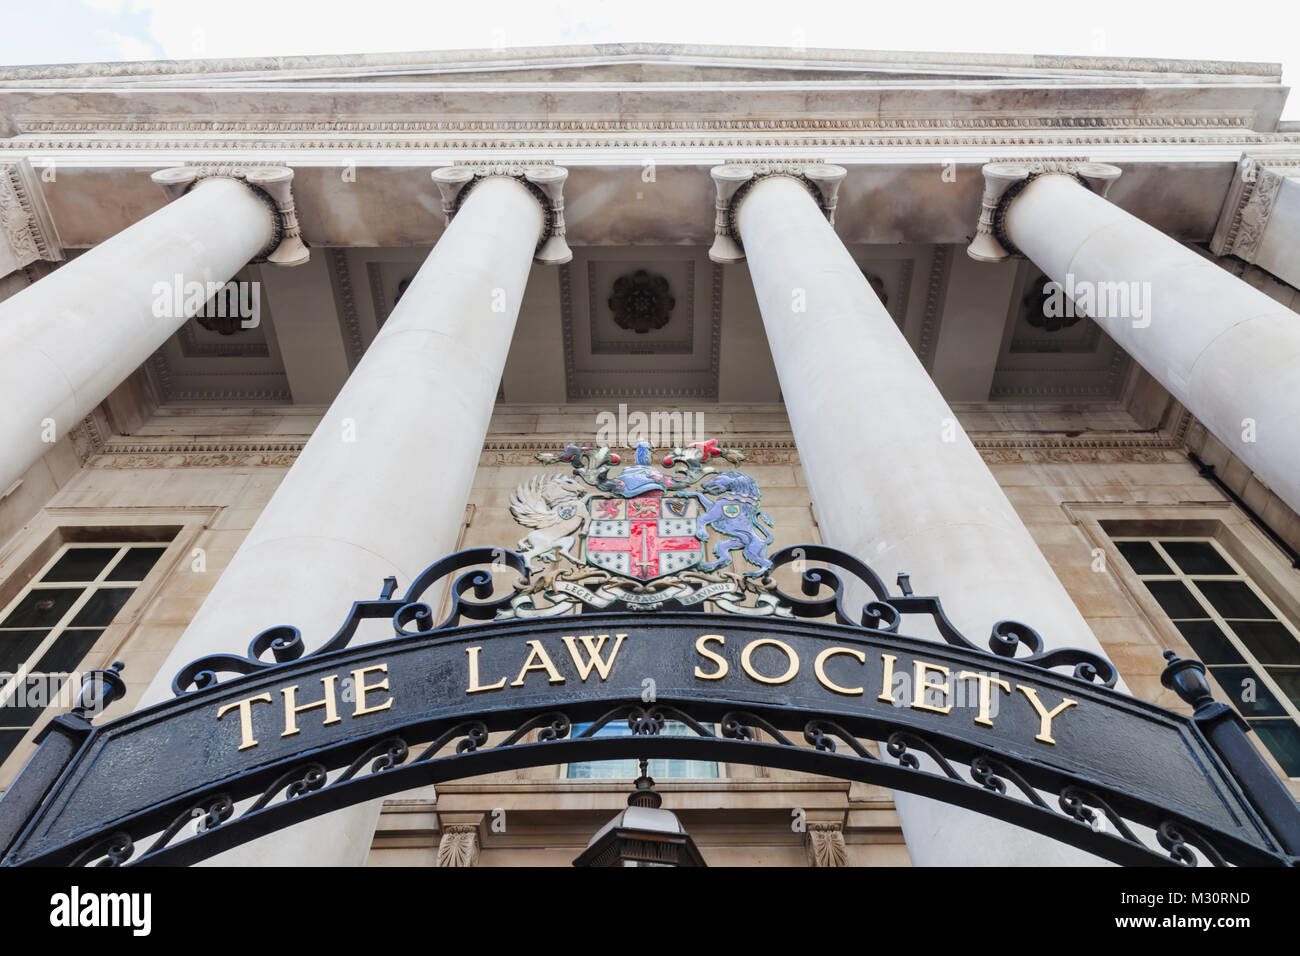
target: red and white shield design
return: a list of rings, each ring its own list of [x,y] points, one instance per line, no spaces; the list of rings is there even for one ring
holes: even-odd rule
[[[591,518],[586,539],[586,560],[588,564],[626,577],[647,581],[684,570],[700,563],[703,557],[703,542],[696,537],[699,515],[697,501],[677,496],[647,495],[628,499],[605,497],[594,498],[589,503]]]

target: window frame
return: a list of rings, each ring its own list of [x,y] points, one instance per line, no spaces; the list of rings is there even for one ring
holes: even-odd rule
[[[47,571],[67,544],[164,544],[163,553],[82,658],[77,669],[81,673],[108,667],[116,659],[126,659],[129,698],[112,706],[124,713],[155,676],[157,671],[145,672],[153,662],[141,657],[142,667],[132,669],[132,655],[121,652],[177,567],[189,557],[201,533],[209,529],[222,508],[206,506],[167,507],[78,508],[72,507],[45,508],[0,549],[0,606],[6,616],[13,605]],[[57,698],[33,722],[22,739],[0,762],[0,791],[6,788],[34,751],[34,738],[53,714],[62,711]],[[86,598],[84,593],[60,621],[70,621]],[[48,635],[34,654],[36,659],[51,642]]]
[[[1062,510],[1104,556],[1106,569],[1157,635],[1162,646],[1176,650],[1180,657],[1198,656],[1117,548],[1113,538],[1202,538],[1214,541],[1236,567],[1242,570],[1256,590],[1279,615],[1279,619],[1293,626],[1300,626],[1300,571],[1292,567],[1289,558],[1231,501],[1164,504],[1078,501],[1061,502]],[[1248,735],[1263,759],[1300,799],[1300,777],[1289,777],[1256,733]],[[1231,700],[1231,688],[1223,688],[1211,672],[1209,676],[1218,698]],[[1166,705],[1180,709],[1181,701]]]

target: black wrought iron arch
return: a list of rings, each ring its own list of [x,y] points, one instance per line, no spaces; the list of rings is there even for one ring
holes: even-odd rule
[[[540,617],[520,616],[539,607],[515,596],[495,597],[491,572],[465,569],[486,562],[528,578],[523,560],[509,551],[475,549],[437,561],[399,598],[390,578],[377,600],[356,602],[339,633],[310,655],[294,627],[274,627],[254,637],[247,657],[215,654],[184,667],[175,679],[176,698],[97,727],[76,710],[53,720],[36,755],[0,801],[0,854],[4,865],[171,865],[192,863],[313,816],[425,785],[512,769],[603,759],[672,757],[774,767],[869,783],[940,800],[1024,827],[1124,865],[1294,865],[1300,857],[1300,810],[1258,755],[1231,708],[1212,700],[1200,664],[1171,658],[1164,681],[1197,709],[1191,719],[1116,692],[1114,668],[1090,651],[1044,648],[1040,635],[1022,623],[998,621],[984,651],[948,622],[937,598],[914,595],[904,574],[894,595],[867,565],[821,545],[778,551],[774,564],[826,560],[866,583],[873,596],[856,619],[845,605],[843,580],[826,567],[801,570],[802,598],[774,590],[778,602],[756,605],[746,614],[693,611],[680,591],[653,614],[619,609]],[[847,695],[821,671],[828,648],[846,661],[891,658],[942,669],[1000,674],[1020,689],[1077,704],[1073,741],[1035,743],[1041,711],[999,716],[998,727],[937,716],[933,708],[894,707],[885,693]],[[381,670],[392,710],[361,693],[361,723],[334,720],[253,740],[252,704],[300,685],[334,687],[339,675]],[[576,630],[634,636],[615,669],[616,646],[598,680],[575,659],[565,681],[494,681],[466,675],[507,673],[508,650],[549,640],[558,649]],[[796,680],[749,680],[740,674],[741,645],[782,645],[808,663]],[[701,640],[731,639],[731,682],[699,672]],[[435,582],[462,571],[452,584],[453,610],[438,624],[422,596]],[[364,620],[391,618],[395,638],[357,646],[351,643]],[[905,615],[923,615],[935,623],[942,643],[898,633]],[[686,723],[692,736],[660,734],[667,719]],[[627,721],[628,736],[595,736],[613,721]],[[642,674],[661,678],[649,702],[642,695]],[[101,682],[120,694],[121,677],[101,671]]]
[[[578,704],[561,712],[551,708],[491,710],[450,720],[415,725],[307,753],[244,775],[235,781],[170,801],[116,822],[111,832],[85,835],[30,858],[6,859],[7,864],[54,866],[188,865],[301,821],[359,803],[428,785],[496,772],[573,762],[645,757],[705,760],[778,768],[873,784],[929,797],[1011,823],[1074,846],[1121,865],[1286,865],[1291,862],[1281,848],[1265,849],[1089,779],[977,748],[955,737],[875,721],[797,713],[734,702],[665,701],[651,706],[628,701]],[[627,721],[629,736],[594,736],[597,731],[615,721]],[[660,734],[668,719],[688,724],[694,736]],[[581,734],[573,734],[575,723],[591,723]]]

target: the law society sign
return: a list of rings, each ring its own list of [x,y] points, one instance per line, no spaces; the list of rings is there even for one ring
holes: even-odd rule
[[[737,578],[634,590],[600,577],[495,597],[489,570],[468,571],[451,585],[452,611],[437,626],[421,595],[452,572],[488,562],[528,580],[526,560],[515,553],[475,549],[435,564],[398,599],[389,583],[378,600],[357,602],[342,630],[318,652],[304,656],[297,631],[279,627],[256,637],[247,657],[221,655],[196,662],[177,675],[177,698],[96,727],[78,712],[55,719],[40,749],[0,803],[0,835],[5,864],[189,863],[278,828],[345,805],[431,783],[520,767],[612,758],[671,757],[766,765],[860,780],[931,796],[1028,827],[1122,863],[1293,864],[1297,850],[1296,805],[1257,755],[1231,711],[1212,701],[1199,664],[1175,660],[1166,679],[1198,707],[1197,717],[1184,717],[1113,690],[1114,672],[1105,661],[1082,651],[1044,651],[1035,631],[1003,621],[983,651],[953,629],[935,598],[890,593],[867,567],[840,553],[809,545],[772,556],[773,568],[799,560],[825,560],[849,571],[875,593],[856,622],[844,612],[845,587],[827,568],[803,570],[804,598]],[[396,638],[353,646],[358,629],[374,619],[392,619]],[[898,625],[923,613],[944,641],[907,637]],[[691,596],[711,585],[732,612],[704,612]],[[660,733],[669,720],[687,725],[685,733]]]

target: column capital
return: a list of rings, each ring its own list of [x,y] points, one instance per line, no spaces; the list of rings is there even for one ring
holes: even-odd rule
[[[450,223],[472,189],[485,179],[495,177],[512,178],[526,187],[540,203],[544,214],[544,226],[534,254],[535,261],[545,264],[561,265],[572,260],[572,253],[567,244],[564,211],[563,188],[569,172],[563,167],[546,164],[521,165],[513,164],[459,164],[432,171],[432,178],[439,190],[446,224]]]
[[[1003,226],[1007,208],[1028,183],[1043,175],[1067,175],[1104,198],[1122,171],[1116,166],[1082,160],[1030,160],[987,163],[983,167],[985,186],[976,234],[967,250],[969,256],[979,261],[1001,261],[1019,252],[1006,235]]]
[[[747,193],[758,182],[775,176],[794,179],[806,188],[833,226],[839,186],[848,172],[844,167],[819,163],[768,165],[728,164],[712,168],[711,175],[715,183],[715,239],[708,255],[713,262],[726,263],[742,261],[745,257],[736,221],[736,214]]]
[[[293,170],[284,166],[261,166],[185,165],[158,170],[151,175],[151,180],[162,188],[169,201],[174,201],[204,181],[215,178],[233,179],[244,184],[266,203],[272,215],[274,226],[272,240],[250,261],[267,262],[281,266],[295,266],[309,262],[310,252],[302,239],[292,190]]]

